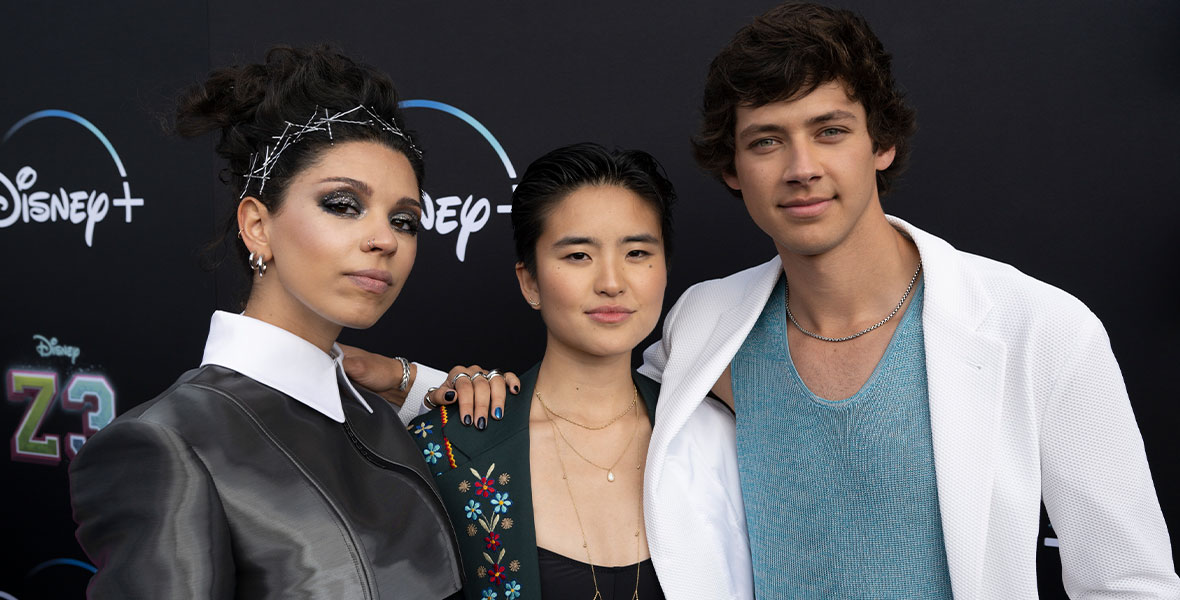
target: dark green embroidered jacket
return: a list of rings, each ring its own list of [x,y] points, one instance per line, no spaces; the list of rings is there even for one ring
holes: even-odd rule
[[[442,407],[412,420],[407,429],[420,447],[441,493],[459,542],[466,580],[464,597],[474,600],[515,600],[539,597],[540,583],[531,491],[530,465],[529,410],[539,367],[535,366],[522,376],[520,393],[507,398],[503,420],[490,423],[485,431],[463,426],[457,418],[457,410]],[[654,418],[660,384],[635,372],[633,378],[650,418]]]

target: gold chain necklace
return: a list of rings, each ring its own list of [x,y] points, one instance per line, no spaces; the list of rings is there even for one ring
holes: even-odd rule
[[[545,409],[545,415],[553,425],[553,430],[557,432],[561,439],[578,457],[590,464],[590,466],[606,471],[606,480],[612,483],[615,483],[615,468],[627,453],[639,432],[639,410],[635,409],[635,429],[631,433],[631,438],[627,440],[627,445],[623,447],[623,451],[609,467],[605,467],[589,459],[570,443],[569,439],[561,432],[561,428],[557,426],[557,422],[553,420],[552,413],[543,401],[540,406]],[[644,466],[641,463],[634,466],[638,470]]]
[[[552,415],[562,420],[584,429],[591,430],[599,430],[604,429],[616,422],[634,408],[637,404],[637,389],[633,384],[633,399],[631,404],[620,413],[603,425],[597,426],[593,426],[587,425],[574,421],[569,418],[554,411],[546,404],[539,392],[534,387],[534,393],[546,411]]]
[[[557,442],[557,436],[561,435],[554,420],[548,415],[550,411],[546,410],[547,419],[554,430],[556,434],[553,439],[555,454],[558,460],[564,482],[574,510],[576,519],[583,539],[583,547],[586,552],[587,562],[590,566],[595,593],[590,600],[602,600],[602,595],[598,587],[594,565],[590,553],[586,536],[569,479],[567,475]],[[636,541],[636,581],[632,600],[638,600],[638,590],[641,565],[639,559],[640,552],[639,527],[642,521],[642,491],[637,506],[637,527],[634,533]],[[568,446],[568,441],[562,437]]]

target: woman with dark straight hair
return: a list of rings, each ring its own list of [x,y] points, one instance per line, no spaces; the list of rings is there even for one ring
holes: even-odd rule
[[[518,261],[515,268],[524,301],[539,312],[548,332],[543,360],[521,377],[518,401],[503,411],[494,406],[495,428],[465,427],[453,407],[443,406],[412,421],[410,428],[434,474],[458,535],[465,566],[467,598],[475,600],[532,598],[663,599],[645,537],[642,496],[645,460],[659,384],[631,370],[633,349],[654,329],[661,312],[671,248],[673,188],[654,159],[642,151],[610,151],[591,143],[557,149],[530,164],[513,194],[512,220]],[[450,382],[466,384],[461,373]]]

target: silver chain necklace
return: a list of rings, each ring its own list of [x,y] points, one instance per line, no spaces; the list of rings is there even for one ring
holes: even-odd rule
[[[810,337],[828,342],[842,342],[852,340],[868,333],[882,326],[892,319],[901,309],[911,292],[922,268],[922,263],[920,259],[918,265],[900,301],[888,316],[875,324],[859,332],[839,338],[826,337],[812,332],[802,327],[792,314],[789,305],[789,282],[784,281],[784,301],[787,316],[800,332]]]

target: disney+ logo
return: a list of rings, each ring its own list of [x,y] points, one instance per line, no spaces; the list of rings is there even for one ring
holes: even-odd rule
[[[7,228],[18,222],[25,223],[65,222],[75,225],[84,225],[84,239],[88,248],[92,246],[96,225],[104,220],[111,209],[123,209],[125,222],[132,223],[132,210],[144,206],[144,199],[132,196],[126,171],[118,154],[108,139],[93,123],[74,113],[61,110],[41,110],[21,119],[9,129],[0,143],[5,143],[19,130],[31,123],[46,118],[62,118],[78,124],[94,135],[110,154],[122,179],[122,196],[94,189],[68,190],[60,186],[55,190],[42,184],[41,189],[34,189],[38,180],[38,173],[32,166],[25,166],[19,169],[14,180],[0,172],[0,228]]]
[[[493,214],[511,214],[511,203],[493,205],[486,196],[474,194],[464,194],[433,197],[424,191],[422,224],[425,229],[432,230],[441,235],[456,234],[455,247],[456,258],[461,262],[465,260],[468,246],[472,235],[484,229]],[[484,125],[466,112],[454,106],[434,100],[414,99],[401,102],[400,107],[404,109],[423,108],[442,112],[458,119],[476,131],[491,147],[500,161],[510,181],[516,179],[516,172],[506,152],[500,143]]]

